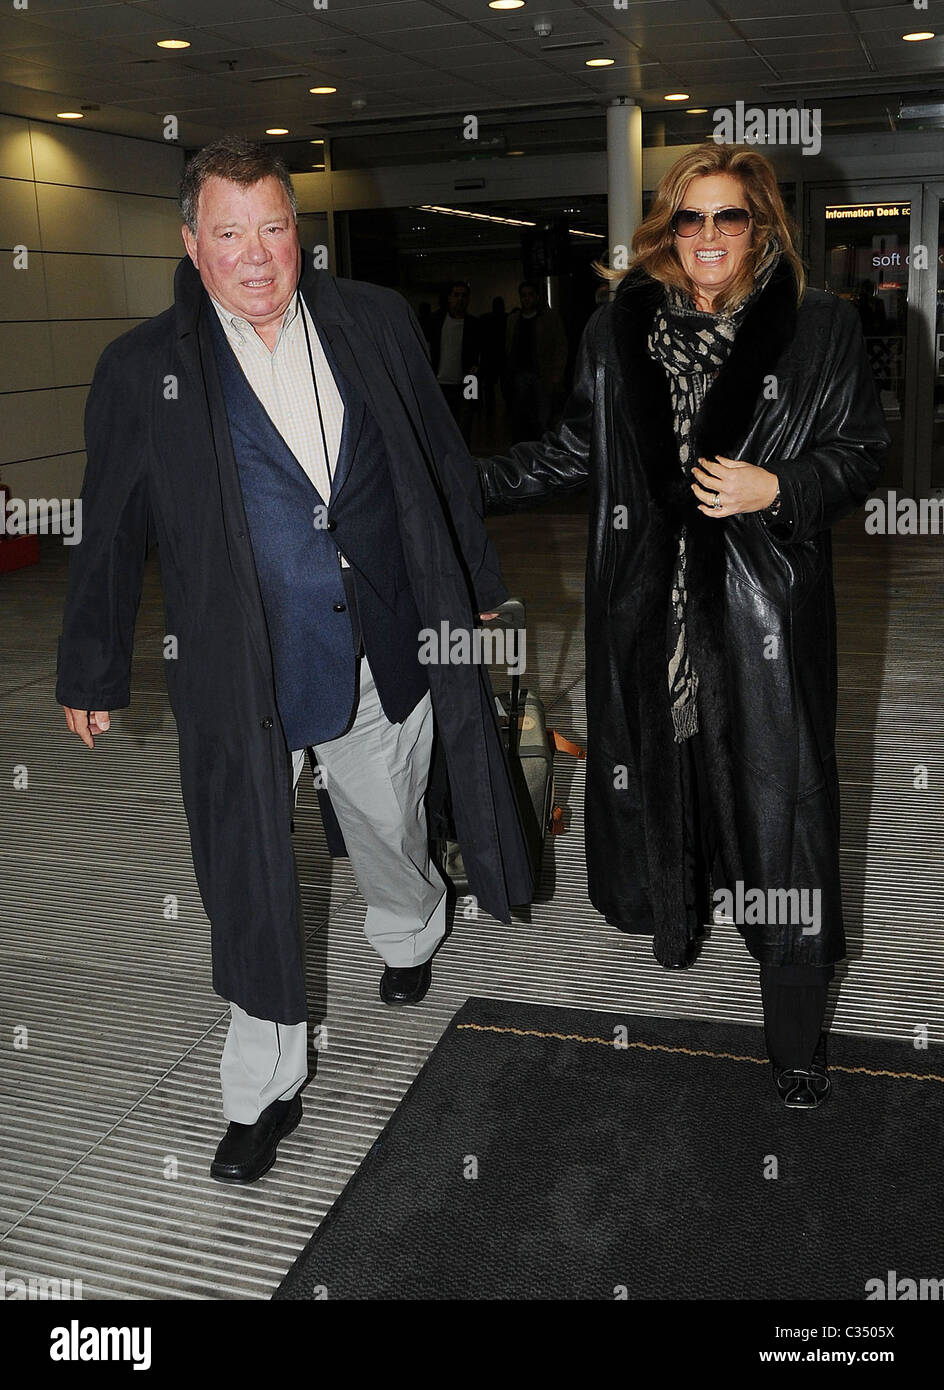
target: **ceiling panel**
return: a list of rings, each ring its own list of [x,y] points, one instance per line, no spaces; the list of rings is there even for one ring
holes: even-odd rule
[[[797,16],[806,15],[814,18],[823,13],[839,14],[845,9],[845,0],[724,0],[724,12],[733,20],[737,22],[748,19],[761,20],[775,16]]]
[[[944,0],[930,0],[928,11],[864,0],[632,0],[625,12],[608,0],[532,0],[524,10],[498,14],[480,0],[328,0],[328,10],[315,12],[310,0],[143,0],[102,4],[71,0],[29,0],[28,11],[0,10],[0,71],[8,111],[55,115],[55,99],[102,108],[89,115],[88,128],[127,131],[130,122],[166,110],[183,114],[182,141],[192,143],[207,127],[254,129],[263,121],[299,130],[343,123],[346,129],[404,114],[570,104],[603,104],[611,95],[626,94],[658,107],[665,92],[682,87],[702,106],[762,95],[782,82],[796,87],[807,74],[814,85],[860,75],[876,82],[856,33],[859,25],[879,74],[913,75],[927,86],[929,73],[944,73]],[[924,25],[937,29],[943,38],[923,45],[902,44],[899,33]],[[156,49],[157,36],[186,37],[192,46],[177,54]],[[336,96],[311,97],[306,88],[319,82],[339,86]],[[538,38],[532,28],[537,17],[552,21],[552,35]],[[590,56],[614,57],[610,69],[586,68]],[[353,96],[367,101],[363,118],[350,110]]]
[[[915,11],[908,5],[885,6],[856,13],[855,22],[865,35],[878,31],[896,35],[899,39],[903,33],[928,30],[940,33],[944,24],[944,0],[929,0],[927,10]],[[928,48],[927,43],[903,45],[914,50]]]
[[[740,21],[737,27],[753,42],[763,39],[774,39],[784,37],[800,37],[827,34],[842,36],[854,33],[855,27],[846,13],[820,13],[798,17],[787,15]]]
[[[191,25],[195,23],[208,26],[240,20],[282,18],[292,13],[292,9],[277,0],[130,0],[127,8],[138,10],[166,28],[164,21],[171,21],[178,25]],[[308,0],[297,8],[312,13],[312,3]],[[172,37],[184,35],[168,34]]]

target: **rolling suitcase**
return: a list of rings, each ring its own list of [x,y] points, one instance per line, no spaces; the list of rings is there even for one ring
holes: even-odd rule
[[[585,757],[585,752],[555,732],[547,729],[544,704],[532,689],[522,687],[519,673],[510,676],[510,690],[495,697],[504,745],[508,756],[513,787],[530,859],[533,888],[539,880],[546,834],[556,834],[565,829],[562,809],[554,801],[554,751],[565,751],[579,758]],[[432,840],[434,856],[441,869],[452,881],[459,896],[466,895],[470,890],[459,846],[454,837],[454,829],[447,814],[440,822]],[[520,651],[526,624],[524,603],[517,599],[509,599],[497,609],[498,617],[482,626],[492,629],[517,630]]]

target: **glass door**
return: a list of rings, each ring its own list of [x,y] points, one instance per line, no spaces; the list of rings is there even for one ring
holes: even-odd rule
[[[877,485],[882,488],[897,488],[913,496],[916,483],[916,412],[921,358],[921,301],[928,276],[912,269],[912,249],[921,242],[922,185],[889,183],[851,184],[813,188],[810,192],[810,284],[826,289],[853,303],[860,317],[874,379],[892,441],[886,475]]]
[[[922,497],[944,491],[944,181],[925,184],[921,239],[928,250],[928,269],[923,278],[925,282],[921,317],[925,327],[918,384],[918,414],[916,440],[917,465],[915,495]]]

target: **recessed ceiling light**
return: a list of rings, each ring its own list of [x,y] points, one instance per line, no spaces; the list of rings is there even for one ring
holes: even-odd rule
[[[929,40],[935,38],[935,33],[928,31],[917,31],[907,33],[901,36],[903,41],[914,42]]]
[[[276,136],[287,135],[289,132],[288,128],[276,127],[266,128],[265,134]]]
[[[337,92],[337,88],[333,86],[317,86],[309,89],[310,94],[332,94]]]
[[[601,67],[613,65],[616,61],[612,58],[594,58],[585,61],[585,65],[593,67]]]
[[[324,139],[312,139],[309,143],[316,145],[321,145],[325,144]]]
[[[83,113],[79,112],[74,112],[64,111],[56,114],[59,119],[72,120],[84,119]]]
[[[181,49],[185,49],[191,46],[189,41],[174,39],[168,39],[157,41],[157,46],[167,49],[177,50]]]
[[[520,149],[512,149],[514,150],[509,150],[505,153],[508,157],[515,156],[520,156],[524,155],[524,151]]]
[[[686,108],[686,114],[707,114],[707,108]]]
[[[664,99],[667,101],[678,101],[690,99],[690,94],[686,93],[673,93],[665,95]]]
[[[526,0],[489,0],[489,8],[497,10],[511,10],[523,7]]]

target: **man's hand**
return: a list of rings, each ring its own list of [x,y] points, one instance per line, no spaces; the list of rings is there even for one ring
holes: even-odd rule
[[[720,455],[714,460],[699,458],[700,467],[694,466],[692,471],[697,480],[691,486],[699,500],[699,510],[709,517],[722,518],[736,514],[760,511],[771,505],[776,497],[779,484],[776,474],[742,460],[732,460]],[[711,505],[718,498],[720,506]]]
[[[70,731],[78,735],[89,748],[94,748],[93,734],[100,734],[108,731],[110,727],[110,714],[106,711],[89,711],[63,707],[66,721]]]

